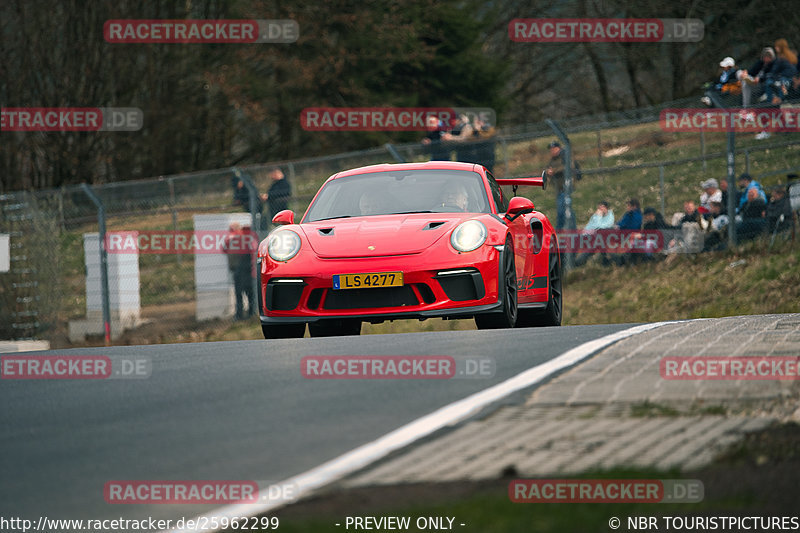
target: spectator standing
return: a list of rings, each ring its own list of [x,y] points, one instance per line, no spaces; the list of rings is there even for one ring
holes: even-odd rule
[[[451,159],[450,154],[450,150],[445,147],[444,137],[446,130],[444,123],[437,117],[433,115],[429,115],[426,122],[427,130],[426,134],[421,143],[429,147],[430,157],[430,161],[437,161],[441,160],[448,161]]]
[[[235,312],[235,320],[241,320],[254,315],[256,306],[253,291],[253,257],[250,239],[254,239],[248,226],[242,227],[237,223],[232,223],[229,228],[229,232],[224,242],[223,249],[227,256],[229,269],[233,277],[236,303]],[[247,316],[244,312],[244,298],[247,298]]]
[[[473,120],[472,126],[473,128],[473,138],[475,142],[474,155],[475,153],[475,163],[480,164],[492,171],[495,163],[495,153],[496,143],[494,139],[496,130],[490,123],[486,122],[476,115]]]
[[[555,189],[557,198],[557,214],[556,229],[564,229],[566,222],[566,181],[564,173],[566,165],[565,159],[566,155],[560,145],[557,141],[552,141],[548,146],[550,154],[550,160],[546,171],[549,181],[551,181]],[[575,182],[581,179],[580,174],[573,168],[573,187]]]
[[[234,185],[233,192],[233,205],[241,206],[243,210],[249,212],[249,191],[242,179],[234,176],[233,181]]]
[[[273,182],[266,194],[262,196],[262,200],[266,201],[268,206],[268,212],[269,222],[278,212],[288,209],[288,202],[292,193],[290,184],[286,179],[283,172],[276,166],[269,170],[268,175]]]

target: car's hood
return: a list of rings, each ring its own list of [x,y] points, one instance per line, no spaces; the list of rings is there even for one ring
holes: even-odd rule
[[[301,227],[311,247],[320,258],[342,258],[402,255],[419,253],[433,245],[443,237],[449,236],[451,230],[464,220],[474,217],[476,214],[448,213],[425,213],[423,214],[370,216],[305,223]]]

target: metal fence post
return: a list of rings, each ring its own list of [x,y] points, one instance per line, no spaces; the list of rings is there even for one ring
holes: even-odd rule
[[[106,246],[106,224],[105,209],[101,200],[86,183],[82,183],[81,186],[84,192],[97,207],[97,215],[98,219],[101,278],[102,304],[102,308],[104,327],[105,345],[109,347],[111,340],[110,308],[109,291],[108,268],[108,262]]]
[[[735,132],[732,130],[727,133],[727,152],[726,157],[727,165],[728,195],[727,208],[729,221],[728,226],[728,246],[732,248],[736,245],[735,218],[735,211],[734,194],[736,190],[735,175]],[[706,94],[711,99],[715,106],[724,109],[725,107],[717,94],[713,91],[707,91]],[[749,157],[747,149],[745,149],[746,166],[749,170]]]
[[[177,212],[175,208],[176,203],[175,200],[174,177],[168,177],[169,201],[173,225],[173,229],[177,235],[178,227],[177,216]],[[177,254],[177,263],[180,264],[182,263],[182,254]]]
[[[405,160],[391,143],[386,143],[384,146],[392,157],[399,163],[405,163]]]
[[[661,212],[662,216],[666,216],[665,211],[665,197],[664,174],[664,167],[662,164],[659,168],[659,173],[660,195],[660,200]]]
[[[703,157],[702,162],[703,170],[704,174],[707,170],[707,162],[705,157],[706,155],[706,147],[704,130],[702,128],[700,132],[701,155]]]

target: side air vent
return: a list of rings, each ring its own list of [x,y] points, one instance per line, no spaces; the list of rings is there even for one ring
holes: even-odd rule
[[[423,229],[423,230],[427,230],[434,229],[444,224],[446,222],[442,221],[435,221],[433,222],[429,222]]]
[[[329,236],[334,235],[334,228],[322,228],[318,230],[320,234],[321,235],[325,236]]]

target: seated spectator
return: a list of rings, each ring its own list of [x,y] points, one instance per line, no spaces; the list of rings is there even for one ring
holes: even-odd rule
[[[638,199],[634,198],[630,198],[626,204],[626,212],[615,226],[616,229],[625,230],[640,230],[642,226],[642,222],[643,218]],[[622,253],[615,256],[614,260],[617,265],[622,265],[631,262],[631,253]]]
[[[742,82],[743,107],[749,107],[753,92],[753,87],[758,86],[763,87],[764,93],[762,100],[774,105],[780,104],[786,95],[792,79],[797,73],[797,67],[782,57],[778,57],[773,47],[767,47],[762,50],[760,59],[748,69],[738,71],[737,76]]]
[[[739,203],[736,212],[740,213],[745,204],[748,200],[748,196],[751,189],[755,189],[765,204],[767,201],[766,195],[760,184],[756,181],[747,173],[744,173],[739,176],[738,181],[739,186],[742,190]]]
[[[724,210],[727,210],[728,200],[728,182],[727,177],[719,181],[719,184],[721,192],[721,201]],[[737,206],[739,202],[739,195],[738,191],[734,191],[734,206]]]
[[[740,216],[741,220],[737,221],[736,228],[737,239],[741,241],[751,239],[755,237],[766,230],[767,226],[767,222],[764,216],[766,208],[766,203],[759,194],[758,190],[754,188],[747,189],[747,200],[740,211]]]
[[[725,249],[726,245],[727,227],[729,219],[724,210],[724,205],[720,202],[711,202],[710,209],[711,224],[707,229],[707,233],[705,239],[703,251],[713,251]]]
[[[776,40],[774,44],[774,48],[778,57],[785,59],[797,67],[800,63],[797,53],[789,47],[788,41],[784,38],[781,38]]]
[[[738,96],[741,92],[741,82],[737,78],[737,70],[735,60],[731,57],[726,57],[718,64],[722,69],[720,76],[715,82],[706,84],[708,89],[714,91],[724,97],[736,95]],[[701,101],[708,106],[712,106],[712,100],[707,96],[702,96]]]
[[[704,191],[700,197],[700,207],[709,213],[710,209],[710,202],[722,202],[722,192],[719,188],[719,184],[717,180],[713,178],[711,178],[701,183],[701,186]]]
[[[725,206],[720,202],[711,202],[710,208],[711,222],[709,229],[711,231],[719,231],[726,227],[729,222],[729,218],[725,210]]]
[[[626,204],[626,212],[623,216],[617,223],[615,226],[617,229],[628,230],[636,230],[641,229],[643,219],[638,199],[634,198],[630,198]]]
[[[598,205],[596,210],[590,218],[584,229],[587,230],[592,230],[613,228],[615,220],[613,210],[609,209],[609,204],[605,201],[601,201]]]
[[[792,227],[793,214],[785,186],[780,185],[773,188],[766,209],[767,230],[769,233],[787,231]],[[783,219],[780,218],[783,214]]]
[[[700,219],[700,215],[695,203],[691,201],[684,202],[683,212],[674,214],[671,221],[673,226],[678,228],[682,226],[682,224],[689,222],[698,222]]]
[[[661,213],[652,207],[648,207],[643,212],[643,219],[642,230],[662,230],[673,229],[673,226],[667,224]]]
[[[584,228],[585,231],[593,231],[603,229],[609,229],[614,227],[615,220],[613,210],[609,209],[609,205],[607,201],[602,201],[598,204],[597,208]],[[583,252],[576,255],[575,262],[576,266],[580,266],[586,263],[594,254],[593,252]],[[608,262],[606,253],[601,254],[603,264],[607,266]]]
[[[783,38],[776,40],[774,46],[777,57],[784,59],[794,66],[797,72],[792,80],[792,84],[788,88],[788,93],[785,99],[796,99],[800,98],[800,61],[796,52],[790,48],[787,40]]]
[[[667,224],[661,213],[652,207],[647,207],[643,212],[643,217],[642,230],[648,232],[661,232],[661,237],[658,242],[664,243],[669,241],[672,237],[671,232],[675,228]],[[645,260],[654,260],[656,251],[653,240],[647,238],[647,235],[640,234],[637,238],[644,239],[646,248],[640,257]]]

